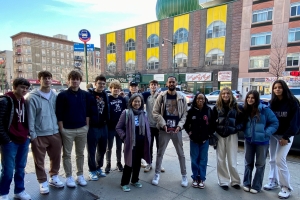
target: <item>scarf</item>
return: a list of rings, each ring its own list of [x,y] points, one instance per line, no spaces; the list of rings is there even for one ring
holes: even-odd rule
[[[135,117],[133,116],[137,115],[139,120],[139,135],[141,135],[145,136],[145,127],[144,114],[144,110],[138,110],[131,108],[129,109],[128,110],[128,118],[129,124],[132,128],[131,139],[133,146],[131,147],[134,147],[136,143],[135,130]]]

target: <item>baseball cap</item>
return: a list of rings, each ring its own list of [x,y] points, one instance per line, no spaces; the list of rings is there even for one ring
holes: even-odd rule
[[[138,86],[138,83],[134,82],[136,81],[131,81],[130,84],[130,86]]]

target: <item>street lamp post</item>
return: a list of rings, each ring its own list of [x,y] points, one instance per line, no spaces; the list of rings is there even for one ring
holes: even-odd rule
[[[161,45],[164,46],[164,41],[166,41],[172,44],[173,50],[173,75],[175,78],[175,48],[176,42],[174,41],[172,41],[168,39],[163,38],[162,43]]]

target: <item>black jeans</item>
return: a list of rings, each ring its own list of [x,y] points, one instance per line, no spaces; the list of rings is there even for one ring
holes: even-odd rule
[[[153,158],[153,149],[154,139],[155,137],[156,143],[156,147],[158,152],[159,144],[159,129],[152,127],[150,127],[151,135],[151,140],[150,149],[151,163],[148,164],[152,164]]]
[[[111,158],[113,143],[115,137],[116,140],[116,152],[117,162],[121,162],[121,157],[122,145],[122,141],[119,136],[117,132],[113,129],[114,130],[111,130],[109,128],[108,133],[107,147],[106,154],[106,161],[107,163],[111,163]]]
[[[124,167],[123,173],[121,181],[121,186],[128,185],[131,177],[131,183],[135,183],[139,181],[139,175],[141,164],[141,158],[143,157],[144,149],[144,142],[145,136],[139,135],[137,135],[136,138],[136,144],[133,148],[132,153],[132,167],[130,167],[126,165]]]
[[[107,136],[108,132],[106,124],[104,127],[98,128],[90,127],[87,136],[87,143],[88,161],[89,171],[95,171],[99,169],[103,166],[104,155],[106,151],[107,143]],[[96,156],[96,161],[95,159]]]

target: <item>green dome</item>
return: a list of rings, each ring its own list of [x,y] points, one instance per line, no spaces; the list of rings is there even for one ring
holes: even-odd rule
[[[200,9],[201,7],[199,4],[199,0],[157,0],[156,9],[156,15],[158,20],[182,14],[188,12]]]

